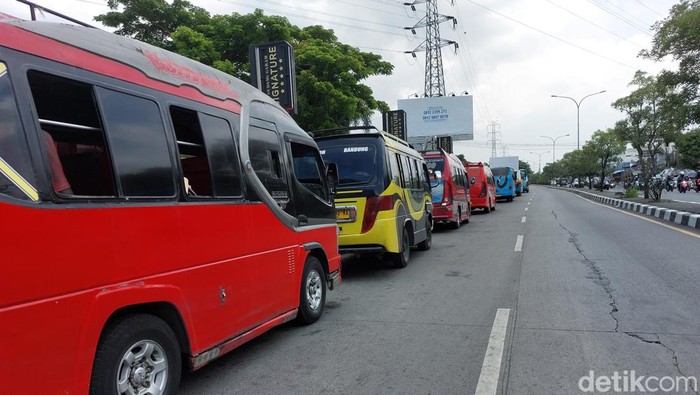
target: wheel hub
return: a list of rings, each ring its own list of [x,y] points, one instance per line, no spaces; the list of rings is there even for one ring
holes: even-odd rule
[[[130,382],[133,387],[138,388],[143,387],[147,385],[148,373],[147,368],[142,365],[138,365],[131,371],[130,378]]]

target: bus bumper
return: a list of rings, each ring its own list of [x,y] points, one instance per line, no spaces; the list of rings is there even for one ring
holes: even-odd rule
[[[447,206],[433,206],[433,218],[434,222],[439,223],[452,222],[456,222],[457,218],[452,205]]]

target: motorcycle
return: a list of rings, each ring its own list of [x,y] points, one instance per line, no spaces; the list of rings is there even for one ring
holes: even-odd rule
[[[666,189],[668,192],[672,192],[674,189],[673,183],[671,182],[666,182]]]
[[[696,193],[700,193],[700,178],[698,178],[695,183],[695,187],[694,188],[696,192]]]
[[[690,188],[689,184],[687,180],[682,180],[679,185],[678,188],[678,189],[680,193],[684,193],[688,191]]]

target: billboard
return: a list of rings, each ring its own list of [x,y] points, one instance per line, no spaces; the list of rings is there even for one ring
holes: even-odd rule
[[[435,136],[450,135],[455,140],[473,140],[473,96],[447,96],[409,99],[398,99],[398,109],[406,111],[408,136]]]
[[[249,56],[250,60],[251,84],[265,93],[280,104],[287,112],[297,114],[297,98],[294,53],[290,44],[284,41],[251,46]]]
[[[401,139],[405,140],[407,139],[406,128],[406,113],[402,110],[396,110],[383,113],[383,130]]]

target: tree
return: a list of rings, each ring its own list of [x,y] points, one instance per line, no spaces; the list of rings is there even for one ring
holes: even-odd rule
[[[664,120],[664,108],[667,89],[664,85],[658,83],[656,77],[650,76],[645,72],[637,71],[632,81],[629,85],[638,87],[629,95],[617,100],[611,105],[627,115],[626,119],[617,122],[614,129],[618,139],[631,144],[637,151],[639,159],[638,166],[641,171],[645,198],[649,199],[649,190],[651,178],[657,173],[657,157],[661,152],[661,148],[667,139],[672,139],[667,136],[676,132],[671,128],[672,123]]]
[[[519,160],[519,169],[523,169],[527,171],[525,172],[529,175],[533,174],[532,170],[529,164],[530,163],[524,162],[526,161]]]
[[[663,71],[659,76],[660,81],[666,86],[674,88],[678,94],[679,100],[683,101],[683,107],[686,116],[684,120],[686,125],[700,122],[700,28],[700,1],[694,0],[683,0],[672,7],[668,17],[662,21],[655,23],[652,28],[655,32],[651,50],[641,51],[640,56],[660,61],[669,56],[678,62],[678,71]]]
[[[560,161],[562,166],[564,175],[570,177],[579,178],[579,182],[583,182],[583,178],[585,177],[589,179],[589,186],[590,184],[590,178],[597,172],[597,165],[590,149],[580,149],[565,154]]]
[[[700,168],[700,127],[680,136],[677,142],[677,148],[681,164],[688,167],[697,169]]]
[[[107,26],[116,27],[116,33],[133,37],[187,56],[244,80],[249,80],[249,45],[280,41],[288,41],[295,49],[298,105],[297,123],[306,130],[348,126],[355,124],[369,124],[374,111],[389,111],[389,105],[375,99],[371,88],[361,82],[373,75],[391,75],[394,66],[382,60],[380,55],[363,52],[356,48],[339,42],[333,31],[319,26],[310,26],[302,29],[293,25],[285,17],[264,15],[262,10],[256,9],[252,14],[209,15],[204,9],[192,6],[187,0],[174,0],[170,5],[164,0],[107,0],[111,10],[117,10],[121,5],[122,11],[112,11],[95,18]]]
[[[106,26],[118,28],[115,32],[116,34],[128,36],[172,51],[173,47],[170,35],[180,26],[196,26],[202,23],[207,23],[210,18],[209,14],[205,9],[194,6],[186,0],[174,0],[169,4],[163,0],[108,0],[107,4],[111,10],[115,10],[122,5],[123,11],[111,11],[93,18]]]
[[[364,125],[369,124],[371,116],[375,110],[388,111],[389,107],[386,103],[375,100],[369,87],[359,82],[373,75],[390,75],[394,67],[390,63],[382,61],[379,55],[361,52],[356,48],[340,43],[331,30],[326,30],[319,26],[311,26],[303,29],[302,35],[303,39],[296,49],[297,63],[302,67],[297,80],[300,94],[299,101],[299,116],[297,120],[300,125],[313,129],[347,126],[360,121]]]
[[[590,151],[591,156],[594,157],[598,165],[600,183],[596,186],[601,192],[603,189],[603,185],[606,175],[606,171],[612,161],[616,159],[617,155],[623,153],[625,149],[625,144],[618,139],[617,135],[613,129],[608,129],[607,131],[597,130],[593,135],[591,139],[583,146],[584,150]]]

